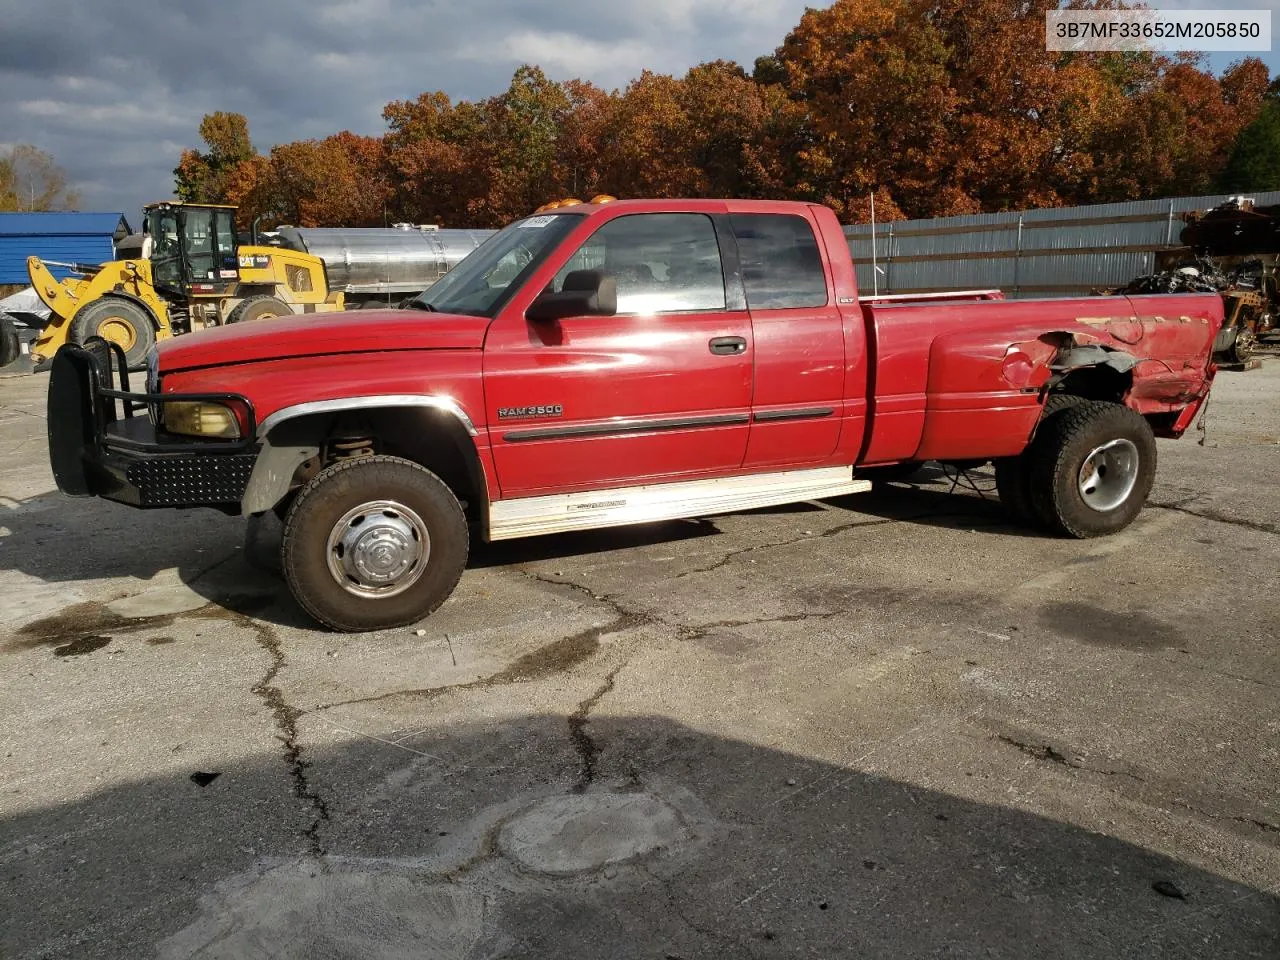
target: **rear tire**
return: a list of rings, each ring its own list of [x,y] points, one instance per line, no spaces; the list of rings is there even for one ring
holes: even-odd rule
[[[1087,402],[1085,398],[1069,394],[1052,394],[1045,401],[1035,437],[1020,456],[1001,458],[994,461],[997,492],[1002,503],[1015,520],[1033,526],[1040,526],[1040,518],[1031,497],[1031,463],[1036,442],[1048,422],[1063,411]]]
[[[72,316],[68,333],[70,342],[82,345],[95,336],[118,345],[124,350],[127,365],[131,370],[145,366],[147,354],[156,342],[155,329],[151,317],[145,309],[132,301],[116,296],[107,296],[86,304]]]
[[[1064,411],[1043,425],[1030,452],[1030,495],[1037,516],[1053,531],[1080,539],[1117,532],[1133,521],[1141,510],[1153,484],[1157,459],[1156,442],[1150,426],[1143,417],[1121,404],[1087,400]]]
[[[1030,487],[1030,474],[1027,453],[1018,456],[1001,458],[994,461],[997,494],[1002,504],[1013,519],[1023,524],[1034,525],[1038,520],[1031,500]]]
[[[303,609],[321,623],[337,631],[356,632],[392,628],[416,622],[433,612],[453,591],[466,565],[469,534],[464,512],[453,492],[433,473],[410,460],[382,455],[342,461],[322,470],[296,496],[285,517],[281,548],[282,568],[293,595]]]
[[[274,296],[266,295],[260,295],[247,298],[235,306],[227,316],[226,323],[229,324],[294,316],[293,311],[288,305]]]

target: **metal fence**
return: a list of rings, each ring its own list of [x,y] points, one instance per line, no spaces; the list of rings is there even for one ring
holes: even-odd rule
[[[1208,209],[1230,199],[1230,195],[1203,196],[878,223],[875,230],[876,279],[873,284],[871,228],[869,224],[844,227],[856,268],[860,293],[912,293],[997,288],[1013,299],[1087,294],[1095,288],[1121,285],[1136,277],[1153,272],[1156,252],[1178,248],[1183,212]],[[1280,203],[1280,192],[1247,193],[1261,205]]]

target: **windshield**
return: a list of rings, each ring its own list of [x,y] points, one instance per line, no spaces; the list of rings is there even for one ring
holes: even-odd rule
[[[582,214],[550,214],[530,217],[511,224],[489,239],[415,299],[415,305],[442,312],[478,316],[493,317],[507,300],[580,221]]]

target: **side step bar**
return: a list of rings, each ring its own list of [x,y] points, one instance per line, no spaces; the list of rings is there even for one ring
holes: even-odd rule
[[[845,466],[607,489],[570,494],[500,500],[490,504],[489,539],[495,541],[522,537],[674,519],[697,517],[864,492],[871,488],[870,481],[853,478],[850,466]]]

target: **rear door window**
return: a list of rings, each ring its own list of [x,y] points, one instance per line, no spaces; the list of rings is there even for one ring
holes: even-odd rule
[[[828,303],[827,281],[817,242],[809,222],[801,216],[773,214],[733,214],[730,219],[737,242],[748,308],[754,310],[797,308],[822,306]]]

